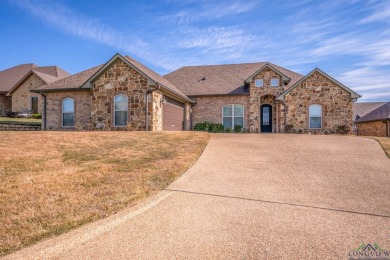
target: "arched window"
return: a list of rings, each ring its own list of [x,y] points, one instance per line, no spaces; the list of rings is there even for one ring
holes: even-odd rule
[[[317,104],[314,104],[309,106],[309,128],[312,129],[318,129],[322,128],[322,106]]]
[[[114,126],[127,126],[128,112],[128,98],[126,95],[122,95],[122,94],[114,97]]]
[[[242,105],[225,105],[224,107],[223,105],[222,117],[222,121],[225,128],[229,128],[233,129],[235,125],[239,125],[244,128],[244,106]]]
[[[74,99],[70,98],[64,98],[62,101],[62,126],[65,127],[74,127]]]

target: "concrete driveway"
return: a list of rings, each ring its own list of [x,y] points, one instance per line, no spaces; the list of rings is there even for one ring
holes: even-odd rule
[[[137,206],[104,220],[90,224],[79,229],[16,253],[8,258],[119,259],[217,259],[223,258],[255,259],[349,259],[349,252],[364,244],[375,243],[385,250],[390,250],[390,161],[376,141],[366,138],[333,136],[258,134],[214,134],[202,155],[192,168],[164,191]]]

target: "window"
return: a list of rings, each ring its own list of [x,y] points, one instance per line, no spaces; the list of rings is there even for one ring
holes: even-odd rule
[[[322,128],[322,109],[321,105],[315,104],[309,106],[309,128],[312,129],[317,129]]]
[[[275,87],[279,86],[279,79],[271,79],[271,86]]]
[[[256,79],[255,82],[255,87],[263,87],[263,79]]]
[[[31,110],[32,114],[38,114],[38,97],[31,97]]]
[[[239,125],[244,128],[243,114],[244,116],[244,106],[240,105],[225,105],[227,106],[223,106],[223,124],[225,128],[229,128],[233,129],[235,125]]]
[[[118,95],[114,97],[114,126],[127,126],[128,110],[128,97],[125,95]]]
[[[62,100],[62,126],[65,127],[73,127],[74,125],[74,99],[70,98],[66,98]]]

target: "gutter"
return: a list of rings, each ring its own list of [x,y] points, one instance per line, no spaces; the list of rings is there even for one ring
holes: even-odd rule
[[[150,89],[148,88],[145,94],[145,119],[146,127],[145,131],[149,131],[148,128],[149,130],[148,113],[149,113],[148,108],[149,99],[148,101],[148,95],[153,93],[154,91],[159,90],[160,90],[161,86],[157,83],[157,87],[153,86],[153,89]]]

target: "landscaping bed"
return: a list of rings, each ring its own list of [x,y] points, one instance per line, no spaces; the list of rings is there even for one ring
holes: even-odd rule
[[[189,168],[202,152],[208,141],[210,135],[200,132],[162,132],[158,133],[146,132],[3,132],[0,136],[0,223],[0,256],[4,255],[45,238],[62,233],[89,222],[104,218],[163,189]]]

